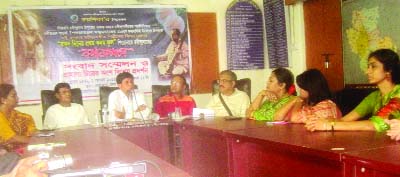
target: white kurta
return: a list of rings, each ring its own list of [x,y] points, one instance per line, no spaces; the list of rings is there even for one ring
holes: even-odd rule
[[[125,111],[125,119],[133,119],[131,118],[143,119],[147,119],[150,113],[150,109],[146,106],[146,109],[142,111],[138,112],[134,111],[137,110],[140,105],[147,105],[144,98],[144,94],[140,93],[136,91],[132,92],[129,97],[124,94],[119,88],[111,93],[110,93],[108,101],[109,121],[109,122],[116,121],[120,121],[124,120],[124,119],[120,119],[116,117],[115,116],[115,111],[117,111],[121,112]]]
[[[234,93],[230,96],[226,96],[222,94],[222,97],[234,116],[241,117],[245,117],[246,110],[249,106],[250,105],[250,101],[249,97],[245,92],[235,89]],[[219,94],[215,94],[210,101],[206,107],[215,111],[215,116],[229,116],[229,113],[227,112],[219,98]]]
[[[75,103],[71,103],[71,107],[65,107],[58,104],[53,105],[47,110],[44,122],[44,127],[51,128],[59,128],[87,124],[89,123],[87,115],[82,105]]]

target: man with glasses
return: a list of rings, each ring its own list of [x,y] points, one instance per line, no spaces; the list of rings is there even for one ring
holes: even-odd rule
[[[75,126],[89,123],[87,115],[82,105],[76,103],[72,103],[71,89],[69,83],[57,83],[54,89],[55,95],[58,101],[58,104],[55,104],[49,107],[49,109],[47,110],[44,122],[45,127],[52,128],[60,128],[64,127]]]
[[[195,108],[196,104],[193,98],[187,95],[185,95],[185,91],[187,86],[186,79],[181,75],[173,75],[171,82],[170,88],[170,92],[169,94],[159,98],[155,106],[155,112],[159,114],[161,118],[162,117],[167,117],[169,113],[170,113],[174,112],[176,108],[180,108],[182,115],[192,115],[193,108]]]
[[[218,81],[220,93],[213,96],[210,102],[208,103],[207,108],[215,111],[215,116],[228,116],[241,117],[245,117],[246,110],[250,103],[250,99],[246,93],[235,88],[237,77],[235,73],[229,70],[225,70],[220,72]]]

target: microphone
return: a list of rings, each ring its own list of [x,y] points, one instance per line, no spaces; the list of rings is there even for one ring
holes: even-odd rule
[[[137,100],[136,94],[134,90],[133,91],[132,90],[133,94],[137,107],[139,108],[140,105],[139,104]],[[144,124],[145,124],[145,120],[141,111],[139,111],[139,114],[143,123]]]

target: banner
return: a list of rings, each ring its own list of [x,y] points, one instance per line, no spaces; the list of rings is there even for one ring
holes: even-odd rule
[[[151,84],[162,85],[169,84],[170,79],[173,74],[182,74],[190,80],[191,65],[186,8],[179,6],[133,6],[124,8],[108,7],[61,8],[47,9],[42,8],[32,9],[10,9],[9,13],[11,57],[13,72],[13,81],[16,87],[21,103],[34,103],[40,101],[40,89],[52,89],[57,82],[68,82],[73,87],[78,87],[82,89],[84,98],[97,97],[100,85],[116,86],[115,76],[124,71],[134,74],[135,82],[141,92],[151,92]]]

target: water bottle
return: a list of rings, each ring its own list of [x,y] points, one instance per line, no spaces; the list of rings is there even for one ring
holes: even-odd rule
[[[104,104],[101,111],[102,111],[102,115],[103,123],[107,125],[108,121],[108,111],[107,104]]]

